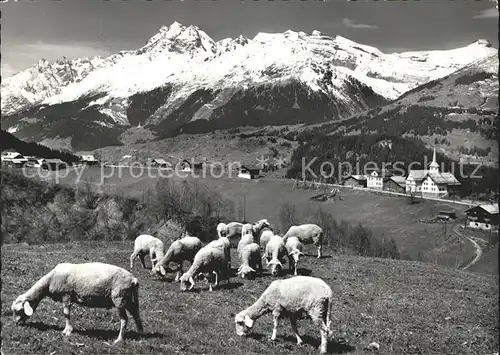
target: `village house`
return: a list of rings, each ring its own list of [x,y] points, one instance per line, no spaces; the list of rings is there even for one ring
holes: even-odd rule
[[[407,177],[405,186],[407,194],[411,192],[420,194],[424,197],[430,197],[441,198],[446,196],[457,189],[460,185],[460,183],[452,173],[442,172],[444,173],[439,172],[439,165],[436,160],[436,152],[434,148],[433,159],[429,166],[429,169],[423,170],[410,170],[408,177]]]
[[[406,178],[402,176],[391,176],[390,178],[386,179],[383,183],[383,190],[400,193],[405,193],[406,185]]]
[[[367,176],[365,175],[349,175],[343,180],[343,184],[344,186],[357,187],[366,188],[367,186]]]
[[[242,165],[239,170],[238,176],[239,178],[248,179],[254,179],[259,177],[261,172],[260,168],[247,165]]]
[[[80,158],[80,163],[88,165],[96,165],[100,162],[93,156],[95,155],[81,155]]]
[[[384,180],[385,180],[392,176],[392,174],[389,170],[383,169],[373,169],[367,176],[367,188],[375,189],[379,190],[383,190],[384,184]]]
[[[486,204],[482,205],[478,205],[474,207],[467,209],[465,213],[467,217],[466,222],[466,227],[475,229],[490,230],[498,230],[499,222],[499,208],[498,204]]]
[[[28,162],[28,161],[29,160],[19,153],[15,152],[7,152],[1,155],[1,163],[3,166],[16,167],[21,167]]]
[[[170,164],[165,160],[164,159],[156,158],[154,159],[152,159],[149,161],[149,165],[152,167],[164,168],[168,168]]]
[[[191,161],[191,162],[186,159],[185,159],[180,162],[180,171],[186,172],[197,171],[202,169],[203,167],[203,163],[201,162],[197,162]]]

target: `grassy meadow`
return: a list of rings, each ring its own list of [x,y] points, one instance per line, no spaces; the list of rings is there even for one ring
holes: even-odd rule
[[[474,249],[470,244],[453,237],[452,225],[421,223],[420,219],[433,218],[439,211],[454,209],[460,217],[467,206],[443,202],[420,200],[415,204],[410,204],[407,198],[389,196],[347,189],[341,189],[343,199],[326,202],[311,201],[310,198],[315,192],[301,189],[293,189],[293,181],[285,179],[274,179],[262,178],[254,180],[239,179],[236,172],[232,172],[231,178],[227,175],[221,178],[201,177],[203,181],[226,198],[234,202],[236,219],[254,221],[267,217],[277,229],[281,229],[279,214],[280,207],[286,203],[295,205],[298,210],[316,209],[320,207],[326,212],[330,212],[339,223],[342,219],[354,224],[360,223],[365,227],[371,229],[378,238],[394,239],[401,253],[416,258],[420,254],[437,263],[454,267],[464,261],[462,255],[473,255]],[[148,190],[153,190],[158,180],[158,169],[151,168],[149,175],[146,170],[138,179],[132,175],[139,176],[139,170],[130,172],[128,168],[122,169],[120,175],[118,168],[103,168],[104,175],[111,176],[111,169],[115,169],[113,176],[105,179],[101,178],[101,167],[90,167],[85,170],[79,182],[80,186],[91,180],[96,189],[138,198],[140,200],[146,198]],[[71,170],[66,178],[61,179],[63,184],[75,185],[77,174]],[[189,175],[186,179],[195,179]],[[174,179],[184,179],[179,176]]]
[[[271,354],[315,354],[319,343],[319,333],[308,319],[299,321],[299,330],[306,344],[298,348],[288,320],[280,321],[277,342],[271,343],[268,339],[272,330],[272,317],[266,314],[256,322],[250,337],[242,338],[236,335],[233,322],[234,314],[251,305],[274,279],[268,272],[254,280],[244,280],[236,276],[211,293],[204,282],[197,283],[193,291],[181,294],[178,283],[172,281],[174,274],[168,274],[166,282],[153,276],[136,261],[133,272],[140,280],[140,306],[146,334],[139,337],[130,318],[123,345],[110,346],[120,328],[117,310],[91,309],[75,305],[72,310],[73,334],[68,338],[63,337],[64,318],[61,304],[48,299],[43,300],[26,326],[15,326],[11,315],[10,306],[13,300],[59,262],[101,261],[128,268],[129,256],[133,248],[133,242],[82,242],[28,246],[21,244],[2,246],[2,354],[137,354],[154,353],[177,354],[232,354],[236,353]],[[366,354],[365,346],[372,342],[380,343],[379,354],[492,354],[498,350],[498,277],[454,270],[427,263],[337,255],[327,252],[322,260],[311,257],[302,258],[299,273],[322,278],[334,291],[334,304],[332,312],[334,338],[330,343],[328,353]],[[237,267],[237,256],[233,254],[233,268]]]

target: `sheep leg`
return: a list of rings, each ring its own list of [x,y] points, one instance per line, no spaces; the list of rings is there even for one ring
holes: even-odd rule
[[[318,259],[322,258],[322,245],[319,245],[317,248],[318,255],[317,257]]]
[[[321,354],[326,354],[327,352],[328,336],[328,332],[327,327],[325,321],[321,318],[323,318],[319,312],[313,312],[315,313],[310,313],[309,315],[313,321],[318,327],[320,330],[321,339],[321,343],[319,349]]]
[[[291,326],[294,333],[296,337],[297,343],[300,347],[303,343],[303,341],[300,336],[298,332],[297,325],[297,320],[294,316],[290,317]]]
[[[133,268],[133,264],[136,257],[138,256],[139,252],[140,251],[134,250],[135,251],[131,254],[130,259],[130,266],[131,270]]]
[[[127,309],[132,316],[135,322],[138,334],[139,333],[143,333],[144,331],[142,321],[140,317],[138,305],[128,305],[126,309]]]
[[[153,261],[156,257],[156,253],[152,250],[150,250],[149,253],[150,258],[152,266],[151,269],[153,269],[155,264],[155,262]]]
[[[140,252],[139,255],[140,260],[143,267],[144,268],[146,268],[145,259],[145,254],[142,252]]]
[[[273,320],[274,324],[272,334],[270,339],[271,341],[275,341],[277,336],[277,330],[280,313],[278,309],[277,311],[276,308],[272,313],[273,316]]]
[[[181,276],[182,272],[182,260],[178,265],[177,272],[176,274],[175,281],[178,281]]]
[[[124,333],[127,325],[128,319],[128,317],[124,308],[120,307],[118,309],[120,320],[120,330],[117,339],[113,342],[116,344],[122,342],[123,340]]]
[[[71,302],[69,298],[65,296],[63,299],[63,304],[64,306],[63,311],[65,319],[65,327],[63,331],[63,335],[68,336],[70,335],[73,329],[73,328],[70,323],[70,318]]]

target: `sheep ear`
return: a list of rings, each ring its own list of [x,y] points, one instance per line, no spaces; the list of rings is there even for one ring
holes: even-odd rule
[[[27,300],[24,304],[24,312],[27,316],[31,316],[33,314],[33,310],[28,301]]]
[[[166,275],[166,271],[163,266],[160,265],[160,268],[159,266],[161,274],[164,276]]]
[[[250,328],[253,326],[254,321],[247,315],[245,315],[244,321],[246,326]]]
[[[14,309],[12,310],[19,311],[23,308],[23,304],[19,302],[18,302],[14,304],[12,308]]]
[[[292,252],[289,253],[289,256],[293,256],[294,254],[293,250]]]
[[[299,251],[298,255],[303,256],[304,256],[304,253]]]

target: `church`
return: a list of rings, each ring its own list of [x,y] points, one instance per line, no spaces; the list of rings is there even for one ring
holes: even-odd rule
[[[405,185],[406,189],[406,193],[415,193],[424,197],[431,197],[440,198],[449,196],[451,190],[455,189],[461,184],[452,173],[445,172],[441,173],[439,170],[439,165],[436,160],[436,152],[434,148],[433,155],[433,159],[428,169],[420,170],[410,170]]]

